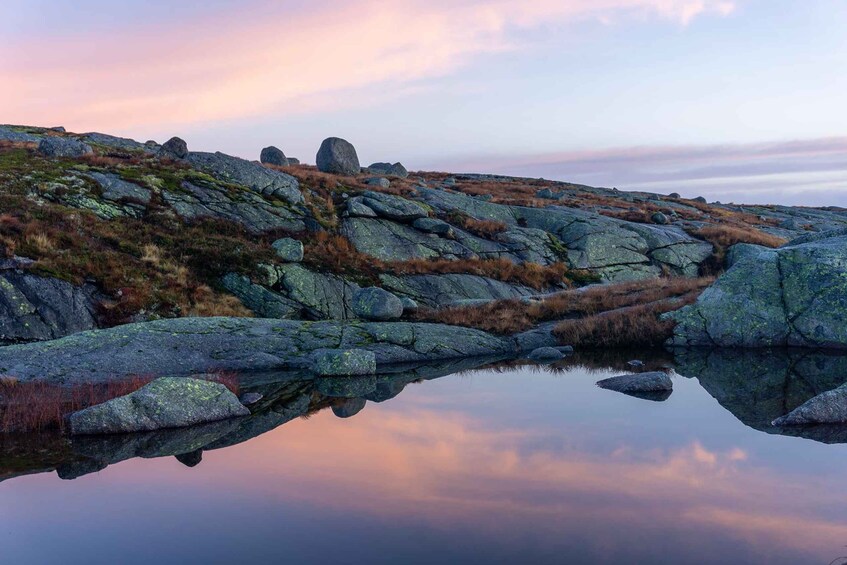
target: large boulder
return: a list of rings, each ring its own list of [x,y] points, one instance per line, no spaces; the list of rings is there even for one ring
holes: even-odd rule
[[[408,177],[408,172],[402,164],[398,162],[393,164],[380,162],[381,163],[374,163],[367,167],[367,173],[388,176],[393,176],[403,178]]]
[[[270,146],[262,149],[260,156],[261,163],[279,166],[288,166],[288,160],[282,151],[276,147]]]
[[[178,137],[173,137],[163,144],[160,149],[160,154],[163,156],[176,159],[184,159],[189,155],[187,144],[184,140]]]
[[[316,156],[316,160],[317,168],[322,172],[343,175],[357,175],[360,171],[360,166],[357,154],[353,145],[344,139],[334,137],[330,137],[323,141]]]
[[[70,432],[75,435],[110,434],[135,432],[184,427],[241,416],[248,416],[251,412],[242,405],[237,396],[221,384],[197,379],[165,377],[152,382],[135,392],[77,412],[69,416]]]
[[[37,151],[41,154],[47,157],[60,158],[79,158],[88,155],[93,154],[93,150],[90,145],[76,139],[70,138],[45,136],[40,141],[38,145]]]
[[[361,288],[354,293],[352,304],[353,311],[360,317],[367,320],[384,321],[392,320],[400,318],[403,312],[403,303],[399,298],[390,292],[378,287]]]
[[[847,424],[847,383],[835,389],[820,394],[812,398],[786,415],[773,421],[773,425],[778,426],[808,425],[815,424]]]
[[[748,249],[727,272],[700,296],[696,303],[669,315],[677,324],[670,344],[680,346],[763,347],[789,346],[840,349],[847,349],[847,235],[837,232],[829,236],[821,236],[793,242],[779,249]]]

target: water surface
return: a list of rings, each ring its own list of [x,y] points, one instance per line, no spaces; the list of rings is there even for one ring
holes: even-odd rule
[[[765,427],[771,413],[806,399],[820,383],[803,376],[804,392],[779,367],[755,378],[760,386],[740,387],[730,369],[708,357],[685,364],[699,379],[674,375],[674,393],[661,403],[596,388],[594,383],[621,370],[575,367],[557,370],[532,367],[466,372],[414,383],[406,376],[346,382],[289,384],[271,416],[234,430],[213,427],[192,436],[156,436],[154,440],[83,443],[59,449],[43,439],[41,445],[5,443],[0,489],[0,546],[5,563],[219,563],[259,561],[301,563],[828,563],[847,552],[847,482],[844,477],[847,449],[835,436],[790,437]],[[136,457],[181,452],[196,444],[208,447],[176,457]],[[307,417],[293,417],[308,405],[316,411]]]

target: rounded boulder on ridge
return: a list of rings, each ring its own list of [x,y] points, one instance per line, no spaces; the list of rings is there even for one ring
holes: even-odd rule
[[[359,173],[361,169],[358,157],[355,149],[353,145],[344,139],[334,137],[330,137],[323,141],[316,156],[316,164],[318,169],[322,172],[341,175],[354,175]]]
[[[262,149],[260,156],[260,163],[267,164],[278,166],[288,166],[289,161],[281,150],[274,146],[270,146]]]

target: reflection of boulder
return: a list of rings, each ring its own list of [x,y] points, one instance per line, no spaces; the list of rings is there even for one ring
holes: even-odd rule
[[[363,397],[375,389],[376,385],[376,376],[361,376],[359,377],[341,377],[321,378],[315,379],[315,389],[321,394],[325,396],[339,398],[352,398]]]
[[[346,399],[339,403],[332,405],[332,411],[334,415],[340,418],[349,418],[359,413],[365,406],[367,402],[365,398],[354,398],[350,399]]]
[[[724,407],[745,424],[757,430],[772,433],[805,437],[828,443],[847,441],[847,428],[841,434],[836,430],[818,427],[784,428],[771,426],[772,421],[790,412],[814,396],[838,387],[847,379],[847,356],[795,350],[694,350],[677,351],[676,358],[677,372],[687,377],[696,377],[702,386]]]
[[[181,454],[176,455],[175,458],[181,463],[188,467],[195,467],[202,461],[203,449],[198,449],[194,451],[189,453]]]

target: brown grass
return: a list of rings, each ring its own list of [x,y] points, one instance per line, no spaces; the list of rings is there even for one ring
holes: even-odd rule
[[[773,248],[779,247],[787,243],[786,239],[766,233],[753,227],[742,228],[738,227],[719,225],[714,225],[705,227],[689,232],[694,236],[705,240],[711,243],[716,247],[726,249],[738,243],[748,243]]]
[[[671,278],[595,286],[580,290],[571,290],[555,294],[541,301],[526,303],[520,300],[501,300],[478,306],[455,307],[435,310],[431,309],[420,309],[413,316],[416,320],[471,327],[502,335],[508,335],[528,330],[542,322],[567,318],[591,317],[596,314],[692,294],[697,295],[715,280],[708,277],[694,279],[684,278]]]
[[[2,376],[0,380],[0,433],[40,432],[54,430],[65,431],[67,416],[75,412],[134,392],[156,378],[151,376],[133,376],[123,380],[101,384],[87,384],[70,387],[40,382],[19,382],[12,377]],[[239,390],[238,378],[233,374],[224,372],[216,372],[203,378],[220,383],[237,395]]]
[[[554,333],[560,343],[585,348],[624,347],[660,347],[668,338],[672,337],[675,324],[672,320],[659,320],[661,315],[678,309],[695,301],[700,294],[697,290],[676,299],[666,299],[655,302],[604,312],[579,319],[565,320],[556,326]]]
[[[490,238],[507,230],[508,226],[503,222],[492,220],[479,220],[457,211],[451,211],[448,215],[448,221],[453,224],[475,235],[485,238]]]

